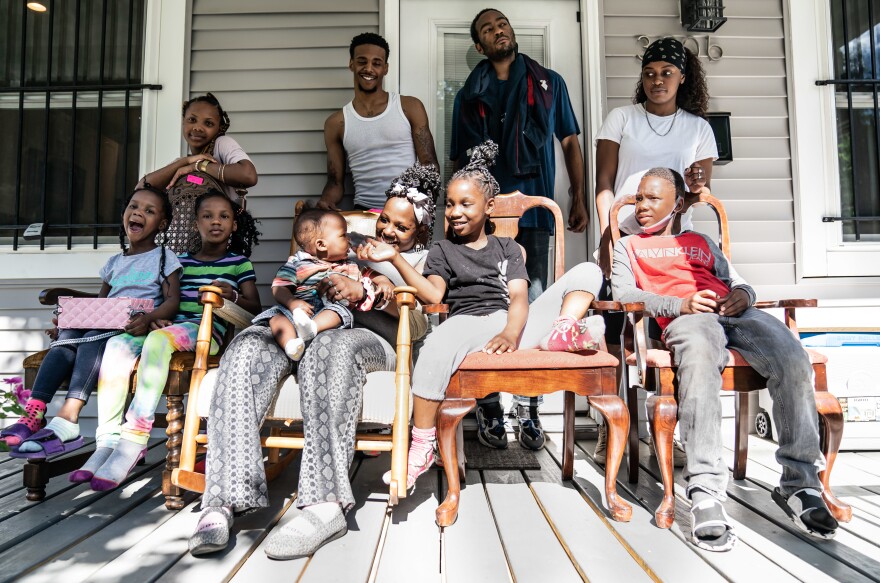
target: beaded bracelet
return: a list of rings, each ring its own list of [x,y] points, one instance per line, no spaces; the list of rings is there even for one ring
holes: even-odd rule
[[[224,173],[226,165],[227,164],[222,164],[220,165],[219,174],[219,181],[225,183],[224,177]]]
[[[239,294],[237,290],[233,289],[232,291],[234,295],[233,303],[237,304],[239,299]]]

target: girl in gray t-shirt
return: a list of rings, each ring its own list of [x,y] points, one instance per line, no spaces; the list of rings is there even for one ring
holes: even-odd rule
[[[83,445],[78,422],[79,413],[97,384],[99,370],[107,338],[90,340],[105,333],[105,330],[81,330],[66,329],[57,331],[57,341],[79,340],[75,343],[51,346],[40,366],[23,416],[14,424],[0,432],[0,437],[12,450],[14,457],[37,459],[77,449]],[[98,297],[124,297],[153,299],[156,307],[153,312],[133,317],[124,331],[142,336],[148,332],[153,320],[174,318],[179,302],[179,271],[181,267],[177,257],[162,244],[156,244],[156,235],[164,232],[171,220],[172,210],[165,192],[148,185],[135,190],[124,207],[120,235],[123,252],[111,257],[99,272],[103,282]],[[51,401],[60,386],[69,376],[69,385],[66,401],[56,416],[43,428],[47,402]],[[130,246],[124,246],[126,237]]]

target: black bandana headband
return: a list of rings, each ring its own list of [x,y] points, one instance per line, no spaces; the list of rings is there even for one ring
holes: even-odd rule
[[[684,74],[687,57],[683,45],[677,40],[671,37],[667,37],[653,42],[646,50],[642,58],[642,68],[651,63],[661,61],[669,63],[677,67]]]

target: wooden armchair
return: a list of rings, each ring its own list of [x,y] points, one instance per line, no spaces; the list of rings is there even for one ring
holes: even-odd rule
[[[180,489],[171,483],[171,475],[179,460],[183,426],[183,399],[188,390],[195,357],[194,352],[174,352],[169,365],[169,375],[163,392],[166,398],[167,414],[157,416],[155,427],[166,427],[167,441],[166,465],[163,474],[163,493],[166,498],[166,508],[179,509],[184,506]],[[27,500],[41,501],[45,496],[45,488],[51,478],[70,472],[82,466],[91,454],[87,449],[61,456],[57,459],[29,460],[23,471],[23,482],[27,490]],[[42,291],[38,299],[42,305],[55,306],[59,296],[86,297],[97,297],[97,294],[64,288],[51,288]],[[44,350],[24,358],[25,388],[32,388],[39,367],[48,350]],[[217,366],[222,355],[222,350],[216,355],[207,357],[206,366],[212,368]],[[132,394],[137,384],[137,362],[131,374],[129,387]],[[223,347],[230,341],[235,330],[231,325],[227,329]]]
[[[409,442],[411,349],[410,312],[415,306],[415,288],[399,287],[394,290],[400,315],[397,331],[396,368],[393,377],[393,408],[387,397],[391,390],[388,373],[376,372],[367,375],[362,418],[355,440],[355,449],[361,451],[391,451],[390,505],[396,505],[399,499],[406,497],[407,459]],[[174,485],[187,490],[204,492],[205,475],[195,470],[196,457],[207,445],[207,434],[199,434],[200,418],[207,415],[210,398],[203,391],[213,388],[213,377],[206,378],[205,356],[209,345],[211,319],[215,313],[225,315],[228,306],[218,294],[218,289],[207,286],[200,289],[205,308],[195,354],[194,374],[191,379],[179,468],[174,470],[172,480]],[[264,423],[269,429],[268,435],[262,439],[263,446],[269,450],[266,471],[268,479],[275,478],[294,457],[291,453],[282,454],[282,450],[295,450],[304,448],[305,439],[299,424],[301,413],[299,409],[299,389],[293,376],[285,379]],[[343,212],[350,230],[372,235],[375,229],[377,214],[364,211]],[[391,424],[391,434],[374,431]],[[291,254],[298,249],[291,236]],[[299,202],[296,207],[297,216],[304,206]]]
[[[576,353],[545,352],[536,349],[520,350],[502,355],[470,354],[451,378],[444,399],[439,409],[437,422],[439,446],[448,483],[447,497],[435,512],[439,526],[451,526],[457,518],[461,481],[465,479],[464,461],[457,455],[461,445],[460,421],[474,407],[477,399],[499,391],[534,396],[561,390],[565,390],[562,479],[571,479],[573,475],[574,441],[574,395],[587,396],[591,406],[601,413],[609,426],[605,490],[612,518],[621,521],[629,521],[633,509],[616,494],[616,480],[629,423],[629,416],[618,392],[617,376],[618,359],[606,352],[603,338],[601,350]],[[552,213],[555,220],[555,278],[564,274],[564,239],[565,225],[558,205],[548,198],[527,196],[517,191],[511,194],[497,196],[492,221],[496,225],[495,235],[513,237],[517,234],[519,218],[529,208],[544,207]],[[596,310],[625,309],[614,302],[594,302],[591,308]],[[641,303],[628,309],[644,309]]]
[[[664,498],[655,513],[657,525],[662,528],[670,528],[675,518],[672,457],[673,433],[677,420],[677,406],[675,398],[677,387],[676,371],[670,351],[663,349],[648,349],[642,314],[635,312],[632,324],[632,351],[627,351],[627,366],[637,366],[645,389],[653,394],[647,401],[648,416],[664,488]],[[840,521],[849,522],[853,512],[849,506],[835,497],[830,488],[829,478],[841,440],[843,427],[842,411],[838,401],[827,389],[825,366],[828,358],[817,352],[807,349],[815,375],[815,396],[817,411],[821,420],[821,446],[826,459],[826,470],[819,475],[824,487],[823,496],[833,515]],[[735,457],[733,473],[735,479],[745,478],[748,449],[748,434],[749,392],[766,388],[766,380],[753,370],[737,351],[729,350],[730,358],[722,374],[722,390],[735,392]],[[638,480],[638,409],[635,389],[639,386],[627,382],[629,415],[633,422],[629,439],[629,480],[634,483]],[[710,194],[703,193],[698,196],[691,196],[686,206],[707,205],[713,210],[719,224],[720,239],[719,246],[726,257],[730,260],[730,245],[727,215],[722,203]],[[756,302],[755,307],[760,309],[781,308],[785,310],[785,324],[798,336],[795,313],[797,307],[817,307],[817,300],[787,300]],[[614,244],[620,239],[618,212],[624,206],[635,204],[635,194],[615,201],[611,211],[611,233]]]

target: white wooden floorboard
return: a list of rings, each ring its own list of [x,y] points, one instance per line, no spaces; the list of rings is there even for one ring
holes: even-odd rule
[[[576,446],[574,463],[575,475],[574,484],[605,512],[611,526],[657,578],[666,581],[724,581],[723,577],[694,552],[689,544],[685,543],[668,530],[658,529],[653,522],[653,512],[644,508],[620,488],[622,477],[619,481],[618,493],[633,506],[633,514],[630,523],[611,521],[607,513],[607,504],[604,488],[604,473],[599,471],[587,460],[585,451]],[[553,441],[546,447],[557,462],[561,462],[561,452],[558,447],[562,437],[553,436]],[[592,449],[594,441],[589,444]]]
[[[582,581],[581,577],[551,528],[520,471],[514,470],[488,470],[483,472],[486,491],[494,512],[495,518],[514,578],[519,583],[536,583],[552,580],[557,583]]]
[[[62,580],[66,583],[74,583],[82,581],[92,581],[95,572],[124,553],[177,514],[164,508],[165,497],[159,492],[149,499],[118,520],[52,559],[50,563],[42,565],[34,571],[20,579],[23,583],[56,583]]]
[[[435,512],[439,502],[439,473],[435,470],[430,470],[419,478],[414,492],[400,502],[393,510],[381,554],[376,581],[381,583],[440,582],[440,531],[435,520]]]
[[[511,578],[501,541],[482,481],[481,472],[474,470],[467,470],[467,486],[461,489],[458,519],[452,526],[443,528],[444,562],[443,567],[447,583],[468,583],[474,581],[489,583],[501,583],[510,582]],[[445,498],[446,486],[444,475],[442,493]]]

